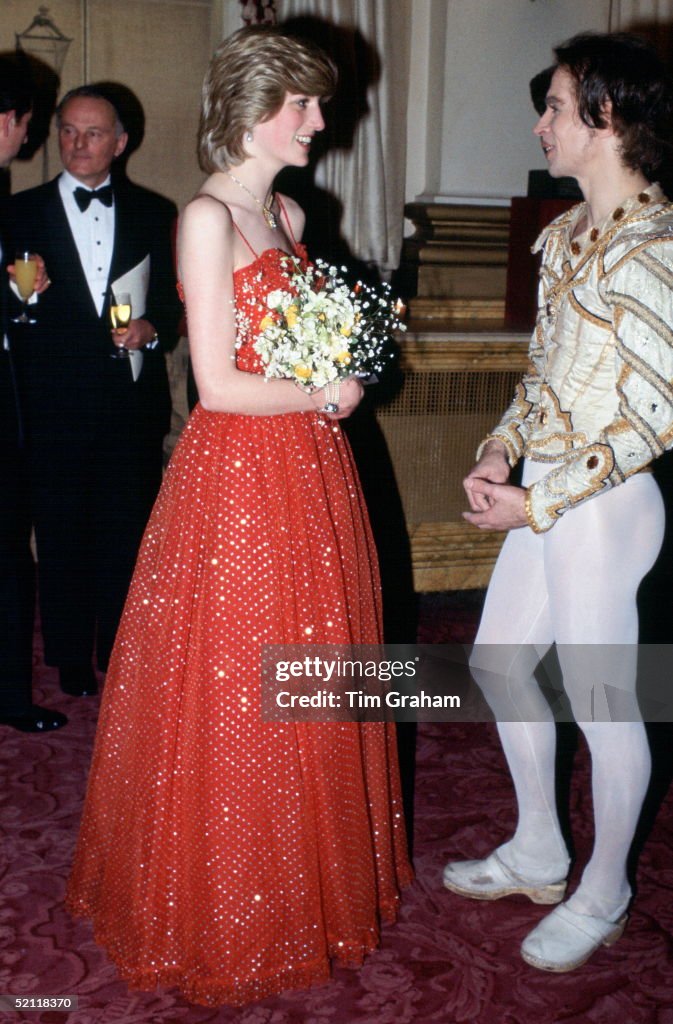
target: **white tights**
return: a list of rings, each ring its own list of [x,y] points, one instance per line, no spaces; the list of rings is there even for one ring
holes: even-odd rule
[[[592,856],[569,903],[575,911],[614,920],[623,913],[631,894],[626,874],[626,861],[650,776],[650,756],[645,730],[636,710],[635,695],[638,630],[636,595],[640,581],[655,561],[663,539],[665,508],[652,474],[639,474],[613,489],[568,512],[546,534],[536,535],[527,527],[509,532],[493,573],[471,661],[472,672],[496,714],[501,741],[513,779],[518,805],[518,824],[513,838],[498,850],[504,862],[524,877],[541,882],[557,881],[567,873],[568,855],[560,830],[555,799],[554,777],[556,729],[553,715],[533,675],[540,658],[556,642],[566,695],[591,753],[595,835]],[[546,473],[548,467],[527,462],[524,467],[524,486]],[[615,692],[621,707],[610,717]],[[604,682],[617,686],[605,698]]]

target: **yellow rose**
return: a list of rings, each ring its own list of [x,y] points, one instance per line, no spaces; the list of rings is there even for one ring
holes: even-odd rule
[[[351,328],[346,326],[342,326],[340,330],[341,335],[345,337],[350,337],[352,333],[352,332]]]
[[[274,318],[272,314],[268,314],[260,321],[260,328],[262,331],[266,329],[274,324]]]
[[[302,364],[297,364],[293,367],[294,375],[300,379],[305,380],[309,379],[311,375],[311,370],[306,366]]]
[[[338,354],[336,358],[338,363],[341,365],[348,365],[352,361],[351,356],[347,351],[343,351]]]
[[[296,324],[298,317],[298,308],[295,304],[291,304],[285,311],[285,318],[288,326],[291,328]]]

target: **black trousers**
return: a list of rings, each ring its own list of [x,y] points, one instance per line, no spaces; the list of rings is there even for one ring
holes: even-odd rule
[[[0,351],[0,715],[19,716],[25,713],[32,702],[32,645],[35,595],[35,572],[30,546],[31,522],[26,461],[20,446],[15,398],[6,352]]]
[[[95,652],[99,669],[106,670],[141,539],[162,478],[162,437],[131,439],[117,436],[111,427],[105,436],[46,439],[31,443],[30,478],[38,557],[40,607],[47,664],[59,666],[89,664]]]

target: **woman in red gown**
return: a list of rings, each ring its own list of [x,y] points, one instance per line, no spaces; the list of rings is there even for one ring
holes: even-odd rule
[[[324,127],[320,101],[335,88],[334,66],[320,50],[272,30],[243,29],[220,46],[204,82],[199,158],[210,175],[183,214],[179,235],[179,266],[188,317],[191,355],[201,398],[177,446],[146,532],[108,674],[79,842],[67,897],[72,912],[92,917],[96,936],[131,986],[175,985],[195,1003],[237,1005],[328,978],[332,959],[357,965],[379,940],[379,920],[395,918],[400,888],[409,880],[393,727],[377,723],[272,723],[261,720],[260,666],[263,643],[380,643],[380,595],[374,547],[352,456],[338,421],[356,408],[363,391],[357,380],[342,382],[340,394],[306,393],[287,380],[266,381],[253,345],[270,291],[287,285],[286,253],[304,262],[302,213],[294,202],[271,191],[281,167],[306,165],[313,135]]]

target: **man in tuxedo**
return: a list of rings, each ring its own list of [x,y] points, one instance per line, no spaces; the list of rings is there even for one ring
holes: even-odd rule
[[[9,286],[6,266],[12,263],[13,254],[5,239],[5,204],[0,214],[0,436],[2,440],[0,447],[0,723],[27,732],[51,731],[67,723],[66,716],[58,712],[33,704],[31,687],[33,622],[35,593],[33,560],[30,548],[31,527],[23,450],[21,421],[14,380],[14,371],[6,332]],[[7,168],[25,140],[33,106],[34,88],[27,59],[17,54],[1,54],[0,59],[0,167]]]
[[[72,695],[87,695],[97,691],[92,662],[94,646],[99,670],[105,671],[143,530],[161,480],[163,438],[169,427],[171,405],[163,350],[173,344],[179,313],[170,240],[176,208],[165,199],[124,179],[111,184],[110,167],[126,146],[127,135],[117,110],[102,87],[84,86],[67,93],[56,112],[63,173],[53,181],[14,196],[9,207],[14,244],[42,255],[52,284],[30,309],[35,323],[13,325],[12,341],[19,391],[24,408],[33,514],[38,554],[40,603],[46,662],[59,668],[61,689]],[[125,333],[110,330],[109,315],[111,290],[123,276],[127,292],[129,276],[142,279],[141,302]],[[135,358],[113,358],[120,347],[141,354]]]

